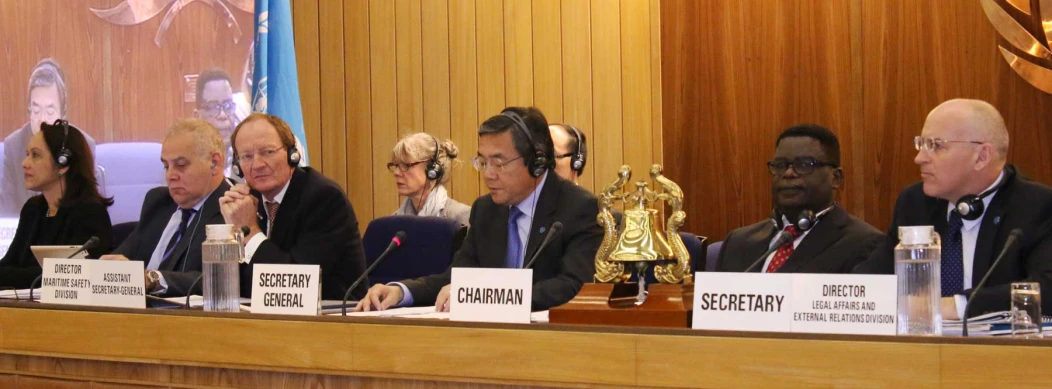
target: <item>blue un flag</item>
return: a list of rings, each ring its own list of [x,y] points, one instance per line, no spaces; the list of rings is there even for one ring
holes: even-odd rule
[[[289,124],[300,145],[306,145],[306,139],[298,85],[298,76],[296,62],[290,4],[290,0],[255,0],[255,41],[252,101],[252,111],[272,114],[280,117]],[[306,165],[308,160],[308,151],[305,146],[299,146],[302,156],[301,165]]]

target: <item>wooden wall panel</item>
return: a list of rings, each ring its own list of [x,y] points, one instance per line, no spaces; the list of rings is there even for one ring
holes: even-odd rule
[[[322,146],[321,113],[320,71],[321,67],[319,55],[297,55],[297,66],[305,133],[307,138],[300,142],[305,142],[308,149],[311,165],[324,171],[324,162],[321,156]],[[319,9],[318,1],[310,1],[296,0],[291,2],[294,30],[295,46],[298,51],[307,52],[320,52]]]
[[[476,44],[476,29],[475,0],[451,0],[448,2],[450,47],[449,64],[450,72],[451,138],[459,146],[462,165],[452,171],[453,188],[452,197],[466,204],[471,204],[480,193],[479,174],[472,168],[470,160],[475,156],[477,149],[477,131],[479,114],[477,89],[478,83]]]
[[[687,229],[721,241],[730,230],[766,218],[771,207],[769,176],[762,164],[771,157],[777,133],[796,122],[813,122],[829,126],[839,137],[847,185],[838,198],[848,211],[882,230],[888,226],[896,197],[902,188],[919,179],[912,139],[922,128],[927,113],[942,101],[959,97],[984,99],[998,108],[1005,117],[1013,140],[1009,160],[1038,181],[1052,182],[1052,97],[1027,84],[1011,70],[997,51],[998,36],[986,18],[978,1],[934,0],[921,2],[905,0],[869,1],[706,1],[668,0],[661,3],[661,30],[663,143],[669,176],[684,186],[688,216]]]
[[[372,126],[371,81],[370,62],[357,59],[370,58],[370,4],[368,0],[345,0],[344,15],[344,48],[346,56],[343,84],[346,94],[346,126],[347,140],[342,149],[348,164],[346,171],[348,194],[349,199],[361,224],[360,229],[364,230],[365,222],[375,217],[371,188],[375,173],[383,176],[383,172],[376,172],[373,166],[374,151],[372,147],[373,137]]]
[[[421,131],[452,140],[460,147],[460,165],[452,170],[452,197],[468,204],[487,190],[469,161],[477,154],[477,125],[509,105],[537,105],[552,122],[568,122],[580,128],[590,140],[590,160],[580,183],[590,190],[595,187],[595,169],[602,169],[605,184],[630,154],[642,172],[652,162],[661,160],[660,134],[654,134],[661,122],[660,99],[652,95],[660,89],[660,57],[658,0],[512,0],[490,1],[460,0],[339,0],[331,2],[294,1],[295,15],[299,62],[320,70],[317,89],[301,88],[304,104],[313,104],[319,109],[305,109],[306,121],[321,123],[320,131],[311,135],[321,150],[312,149],[315,161],[320,160],[322,172],[345,185],[364,229],[370,219],[392,213],[399,204],[391,175],[384,165],[389,161],[391,148],[401,135]],[[632,14],[621,11],[622,3]],[[329,57],[343,62],[329,63]],[[301,76],[308,83],[313,77]]]
[[[5,137],[28,121],[27,83],[32,67],[43,57],[53,57],[62,68],[68,88],[68,119],[101,143],[120,141],[159,141],[174,119],[193,115],[193,104],[183,102],[184,75],[195,75],[206,67],[219,66],[226,70],[235,81],[232,85],[236,93],[241,87],[240,81],[249,50],[253,28],[252,14],[229,7],[241,30],[241,39],[234,44],[234,34],[212,7],[203,2],[188,3],[171,21],[161,46],[155,45],[154,40],[165,13],[136,25],[126,26],[112,24],[92,14],[89,8],[110,9],[124,0],[97,0],[70,2],[62,0],[36,1],[0,1],[0,35],[6,39],[0,61],[0,91],[0,137]]]

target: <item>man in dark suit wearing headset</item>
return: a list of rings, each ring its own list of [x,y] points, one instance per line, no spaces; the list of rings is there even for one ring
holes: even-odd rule
[[[205,239],[205,227],[209,224],[224,224],[217,200],[230,188],[224,178],[226,156],[223,142],[217,130],[207,122],[195,118],[177,121],[169,130],[162,145],[161,161],[165,168],[166,186],[152,189],[146,194],[138,225],[113,254],[101,256],[102,260],[138,260],[146,263],[146,289],[152,294],[174,296],[202,293],[200,283],[193,291],[189,290],[202,272],[202,243]]]
[[[365,271],[365,258],[356,215],[346,195],[336,183],[309,167],[298,168],[300,158],[290,126],[277,116],[254,112],[237,126],[231,138],[234,152],[235,173],[244,178],[247,184],[237,184],[220,199],[220,209],[227,223],[250,229],[245,238],[245,263],[241,267],[241,291],[243,296],[250,297],[252,288],[252,264],[318,264],[321,269],[321,294],[323,299],[341,300],[346,290]],[[366,282],[350,295],[359,298],[365,295]]]
[[[843,172],[840,166],[840,151],[837,136],[824,127],[816,125],[797,125],[784,130],[777,139],[774,159],[767,164],[771,179],[772,200],[774,209],[772,218],[732,231],[724,242],[717,259],[716,270],[728,272],[752,271],[790,273],[849,273],[858,264],[866,259],[882,238],[880,231],[861,220],[850,215],[835,202],[835,191],[843,185]],[[775,249],[781,231],[785,231],[790,238],[765,257],[764,252]]]
[[[555,155],[555,166],[553,170],[561,177],[576,184],[586,165],[588,153],[586,135],[574,126],[567,124],[551,124],[549,128],[553,142]]]
[[[460,249],[454,256],[450,267],[523,268],[536,254],[538,259],[534,262],[532,309],[543,310],[566,303],[575,296],[585,282],[590,282],[594,275],[594,257],[604,234],[596,221],[598,210],[597,199],[585,190],[551,173],[553,146],[545,116],[535,108],[508,107],[500,114],[487,119],[479,128],[479,151],[472,163],[481,172],[490,193],[479,198],[473,204],[470,219],[472,227]],[[441,311],[448,311],[451,269],[443,273],[384,285],[376,284],[356,308],[361,311],[382,310],[393,306],[434,305]],[[537,256],[539,247],[551,225],[558,220],[564,227]]]
[[[1008,250],[1002,262],[991,272],[985,288],[975,295],[968,312],[969,317],[989,312],[1009,310],[1010,306],[1010,282],[1025,281],[1040,282],[1042,295],[1047,296],[1052,283],[1052,234],[1049,228],[1052,217],[1052,188],[1020,177],[1014,166],[1005,164],[1009,146],[1009,137],[1003,118],[994,106],[982,101],[957,99],[944,102],[928,114],[921,135],[913,139],[917,154],[914,160],[920,167],[922,182],[911,185],[902,191],[897,199],[892,223],[882,244],[856,271],[862,273],[894,274],[894,249],[899,243],[898,230],[900,226],[932,226],[941,236],[941,266],[942,314],[944,319],[957,319],[963,316],[967,299],[1004,247],[1011,231],[1018,228],[1023,232],[1022,238]],[[1046,296],[1042,306],[1048,312],[1052,304]]]

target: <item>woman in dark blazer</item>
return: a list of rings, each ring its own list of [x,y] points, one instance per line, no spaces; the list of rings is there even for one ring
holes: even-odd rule
[[[96,258],[112,248],[112,225],[106,208],[113,204],[113,199],[100,196],[94,172],[94,158],[82,133],[61,119],[52,124],[43,123],[40,131],[31,137],[22,166],[24,170],[26,189],[42,193],[29,199],[22,208],[16,233],[7,253],[0,261],[0,288],[29,288],[31,282],[43,271],[29,248],[35,245],[81,245],[94,236],[99,237],[99,244],[88,250],[89,257]]]

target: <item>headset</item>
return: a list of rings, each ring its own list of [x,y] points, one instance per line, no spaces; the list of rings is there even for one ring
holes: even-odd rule
[[[955,204],[955,210],[964,220],[975,220],[980,218],[983,214],[985,210],[983,199],[991,195],[1002,187],[1009,180],[1005,176],[996,186],[978,195],[967,195],[958,200]]]
[[[64,134],[60,150],[55,159],[59,167],[62,168],[68,167],[72,159],[72,153],[66,146],[69,131],[68,122],[62,119],[57,119],[53,125],[61,125],[63,128]],[[63,173],[59,171],[58,175],[61,176]]]
[[[441,147],[440,143],[437,137],[432,136],[435,144],[435,150],[433,156],[426,166],[426,175],[428,179],[437,181],[441,179],[444,174],[444,170],[442,166],[439,162],[439,154]]]
[[[816,214],[812,211],[808,209],[801,210],[798,215],[797,220],[792,220],[791,223],[796,227],[799,232],[805,232],[813,228],[818,221],[830,211],[838,205],[834,204]],[[775,228],[780,231],[785,228],[782,222],[783,214],[775,208],[771,214],[771,221]]]
[[[570,164],[572,171],[576,172],[578,175],[583,174],[583,169],[586,163],[586,158],[582,151],[582,133],[575,127],[568,124],[564,124],[563,127],[570,129],[573,134],[574,134],[576,147],[573,156],[572,154]]]
[[[509,118],[515,123],[515,127],[519,128],[520,131],[524,133],[534,154],[532,158],[524,158],[524,162],[532,177],[537,178],[543,175],[548,168],[549,160],[542,151],[538,149],[528,128],[520,115],[511,110],[504,110],[501,115]]]
[[[298,166],[301,159],[301,155],[295,145],[295,140],[292,145],[286,146],[287,152],[287,162],[289,166],[295,168]],[[234,150],[234,157],[232,162],[231,171],[240,178],[244,178],[244,171],[241,169],[236,150]]]

